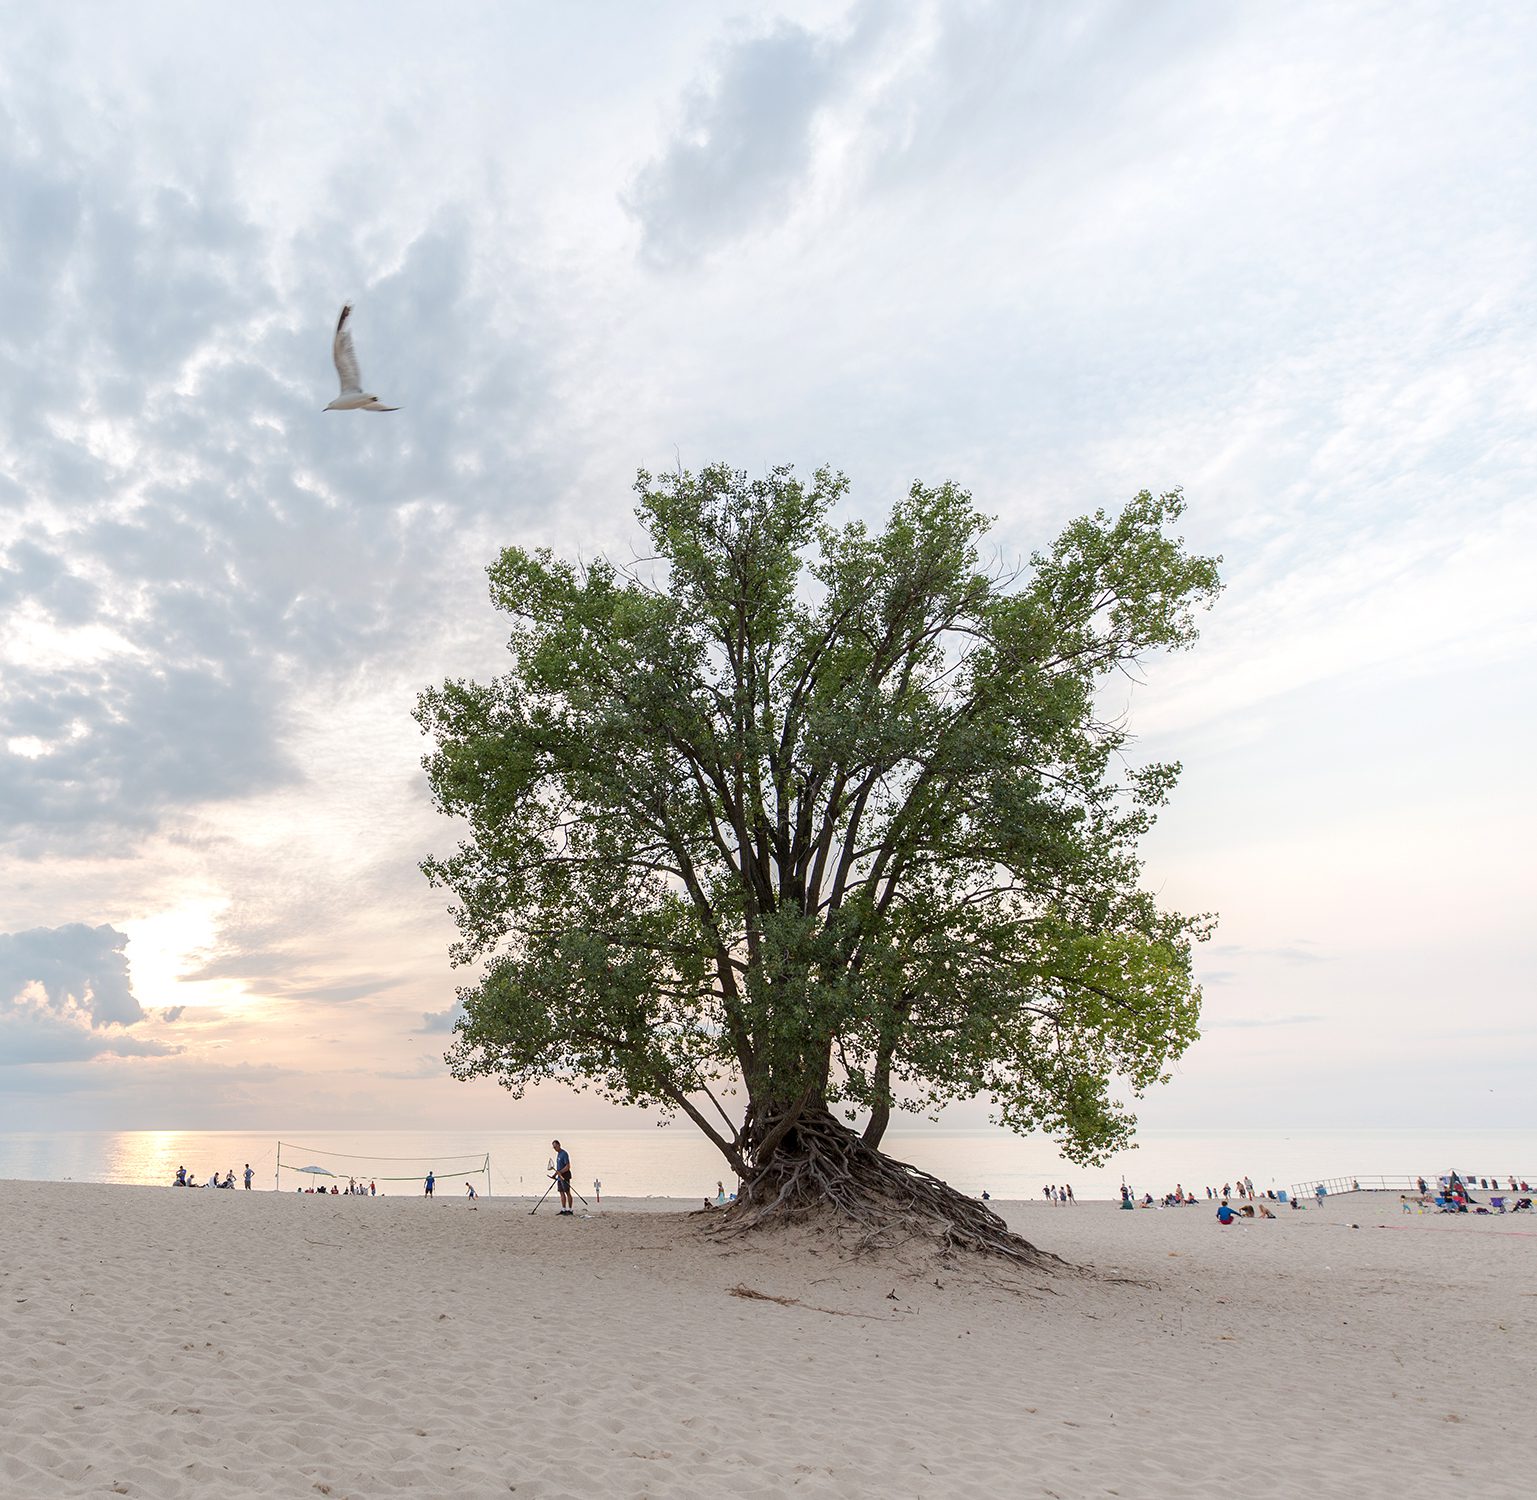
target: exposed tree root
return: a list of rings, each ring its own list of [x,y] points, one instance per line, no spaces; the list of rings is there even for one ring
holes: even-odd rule
[[[996,1257],[1033,1268],[1065,1263],[1013,1233],[996,1213],[937,1178],[877,1151],[824,1110],[805,1110],[782,1133],[773,1117],[763,1122],[763,1138],[776,1137],[777,1143],[745,1184],[735,1204],[715,1214],[722,1232],[737,1233],[772,1225],[814,1222],[852,1236],[857,1252],[923,1247],[942,1258],[963,1253]]]

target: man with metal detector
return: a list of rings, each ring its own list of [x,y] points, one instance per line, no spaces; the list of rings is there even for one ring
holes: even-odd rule
[[[553,1172],[553,1179],[559,1194],[561,1206],[559,1213],[568,1216],[574,1213],[572,1201],[572,1168],[569,1154],[561,1147],[561,1143],[557,1139],[552,1141],[552,1147],[556,1153]]]

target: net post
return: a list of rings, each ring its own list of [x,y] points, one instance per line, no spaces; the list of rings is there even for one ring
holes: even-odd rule
[[[275,1177],[275,1191],[281,1191],[280,1175],[281,1169],[281,1151],[282,1143],[278,1140],[276,1154]]]
[[[488,1152],[485,1157],[484,1170],[487,1180],[486,1193],[487,1199],[493,1195],[492,1185],[491,1166],[490,1156]]]

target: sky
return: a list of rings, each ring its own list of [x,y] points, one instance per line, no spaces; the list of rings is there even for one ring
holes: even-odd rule
[[[850,512],[878,519],[915,478],[969,488],[1004,555],[1023,558],[1079,513],[1182,485],[1189,545],[1223,555],[1226,589],[1193,653],[1155,662],[1125,705],[1140,754],[1183,762],[1183,782],[1146,847],[1148,881],[1172,907],[1221,915],[1198,960],[1205,1034],[1139,1111],[1146,1128],[1534,1127],[1532,689],[1537,627],[1537,12],[1517,6],[929,3],[552,5],[298,5],[102,4],[0,7],[0,637],[0,1129],[512,1128],[633,1123],[631,1116],[548,1089],[522,1100],[446,1076],[453,925],[416,865],[456,837],[430,805],[411,706],[429,682],[503,670],[506,629],[487,601],[484,567],[505,544],[629,556],[637,468],[830,464],[851,476]],[[402,411],[331,414],[330,329],[348,298],[366,385]],[[950,1110],[947,1126],[985,1121],[982,1103]]]

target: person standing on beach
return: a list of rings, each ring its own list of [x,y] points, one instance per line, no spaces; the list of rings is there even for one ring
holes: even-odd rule
[[[553,1175],[561,1203],[560,1215],[572,1215],[574,1211],[572,1205],[572,1168],[569,1153],[562,1148],[560,1140],[552,1140],[552,1147],[556,1153]]]
[[[246,1163],[244,1169],[243,1177],[245,1190],[251,1190],[253,1182],[254,1174],[253,1170],[250,1164]]]
[[[429,1197],[434,1196],[435,1178],[435,1173],[430,1169],[426,1176],[424,1187],[424,1195]]]

